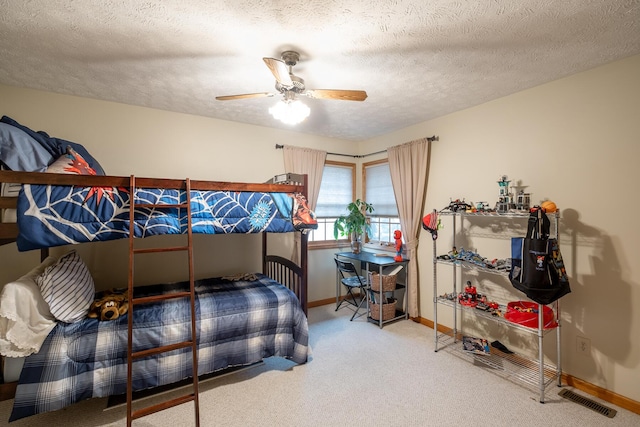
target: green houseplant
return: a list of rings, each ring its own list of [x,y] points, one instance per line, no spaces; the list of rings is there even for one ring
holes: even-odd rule
[[[351,248],[354,253],[359,253],[362,245],[362,238],[365,232],[371,234],[370,224],[367,221],[366,214],[374,211],[373,205],[358,199],[348,204],[347,207],[348,214],[339,216],[334,223],[334,237],[336,240],[340,236],[351,238]]]

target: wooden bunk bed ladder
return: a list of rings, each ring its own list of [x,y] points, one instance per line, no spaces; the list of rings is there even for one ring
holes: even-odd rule
[[[186,202],[182,204],[135,204],[136,184],[133,174],[130,178],[129,254],[128,290],[129,308],[128,320],[127,383],[127,427],[131,426],[133,420],[188,402],[194,401],[195,421],[196,427],[200,426],[199,408],[198,369],[196,330],[195,289],[194,276],[192,226],[190,200],[191,184],[189,178],[184,181],[186,196]],[[192,350],[192,374],[193,386],[192,393],[133,411],[133,364],[135,360],[188,347]],[[133,314],[136,306],[173,298],[186,298],[190,298],[191,324],[191,340],[141,351],[133,352],[134,332]],[[134,298],[134,259],[136,254],[170,252],[173,251],[186,251],[188,255],[188,266],[190,287],[189,292],[183,292],[159,295],[140,298]],[[185,209],[187,216],[187,245],[185,246],[139,249],[134,246],[135,226],[134,216],[136,208],[165,209]]]

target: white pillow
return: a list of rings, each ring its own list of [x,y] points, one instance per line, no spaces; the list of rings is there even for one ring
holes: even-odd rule
[[[49,333],[57,323],[41,293],[35,279],[42,274],[46,268],[55,263],[57,259],[49,256],[44,262],[16,281],[5,284],[0,291],[0,353],[5,356],[14,357],[25,357],[37,352]]]
[[[89,308],[95,297],[95,287],[93,279],[87,267],[74,249],[63,256],[54,264],[46,268],[43,274],[37,277],[36,281],[43,297],[47,303],[53,316],[61,322],[72,323],[82,319],[87,315]]]

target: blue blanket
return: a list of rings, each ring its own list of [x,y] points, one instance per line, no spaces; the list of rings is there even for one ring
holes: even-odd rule
[[[20,251],[95,241],[102,241],[128,237],[130,196],[125,188],[24,185],[18,199],[18,224],[20,232],[16,243]],[[305,198],[299,194],[214,191],[191,191],[190,200],[192,215],[192,228],[194,233],[214,234],[275,232],[280,233],[317,228],[315,217],[308,209]],[[180,210],[173,208],[162,209],[138,208],[135,212],[135,237],[144,237],[163,234],[183,234],[187,232],[187,218],[185,209]],[[160,189],[137,189],[135,196],[136,204],[173,204],[186,203],[186,191]]]
[[[198,374],[204,374],[230,367],[251,364],[271,356],[285,357],[299,364],[307,362],[308,330],[307,320],[296,296],[284,286],[261,274],[256,274],[257,281],[232,281],[219,278],[196,281],[197,303]],[[26,358],[17,389],[10,421],[44,412],[57,410],[85,399],[126,393],[127,361],[127,314],[112,321],[99,321],[91,318],[72,324],[59,323],[48,336],[39,352]],[[134,311],[134,351],[190,340],[190,315],[188,298],[178,298],[136,307]],[[133,387],[135,391],[177,382],[192,376],[190,349],[182,349],[134,361],[133,370]],[[135,288],[135,297],[188,290],[188,282],[171,285],[155,285]]]

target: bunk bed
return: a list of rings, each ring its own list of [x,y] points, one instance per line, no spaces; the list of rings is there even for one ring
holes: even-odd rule
[[[308,350],[307,301],[307,231],[318,227],[306,204],[306,176],[286,175],[286,181],[254,184],[189,180],[185,191],[185,180],[123,177],[0,170],[0,182],[21,184],[20,196],[0,197],[0,210],[16,210],[16,223],[0,221],[0,244],[16,244],[19,251],[42,249],[43,264],[34,270],[38,275],[55,261],[48,257],[49,247],[126,238],[141,238],[164,234],[201,233],[205,234],[262,233],[263,271],[195,281],[197,324],[197,373],[201,375],[233,367],[249,365],[271,356],[285,357],[299,364],[306,363]],[[172,299],[136,309],[133,316],[126,315],[110,321],[85,318],[72,323],[57,322],[38,350],[26,358],[16,389],[11,421],[44,412],[56,410],[85,399],[128,393],[127,380],[135,391],[174,383],[192,376],[189,348],[135,360],[133,378],[127,378],[127,351],[140,351],[163,344],[164,339],[182,334],[188,329],[188,302]],[[301,233],[300,265],[282,257],[268,254],[268,233]],[[128,288],[134,298],[152,298],[158,295],[188,291],[189,282]],[[188,219],[180,209],[155,209],[156,204],[174,205],[185,202],[190,206]],[[131,348],[127,349],[129,316],[139,326]],[[135,178],[135,190],[130,186]]]

